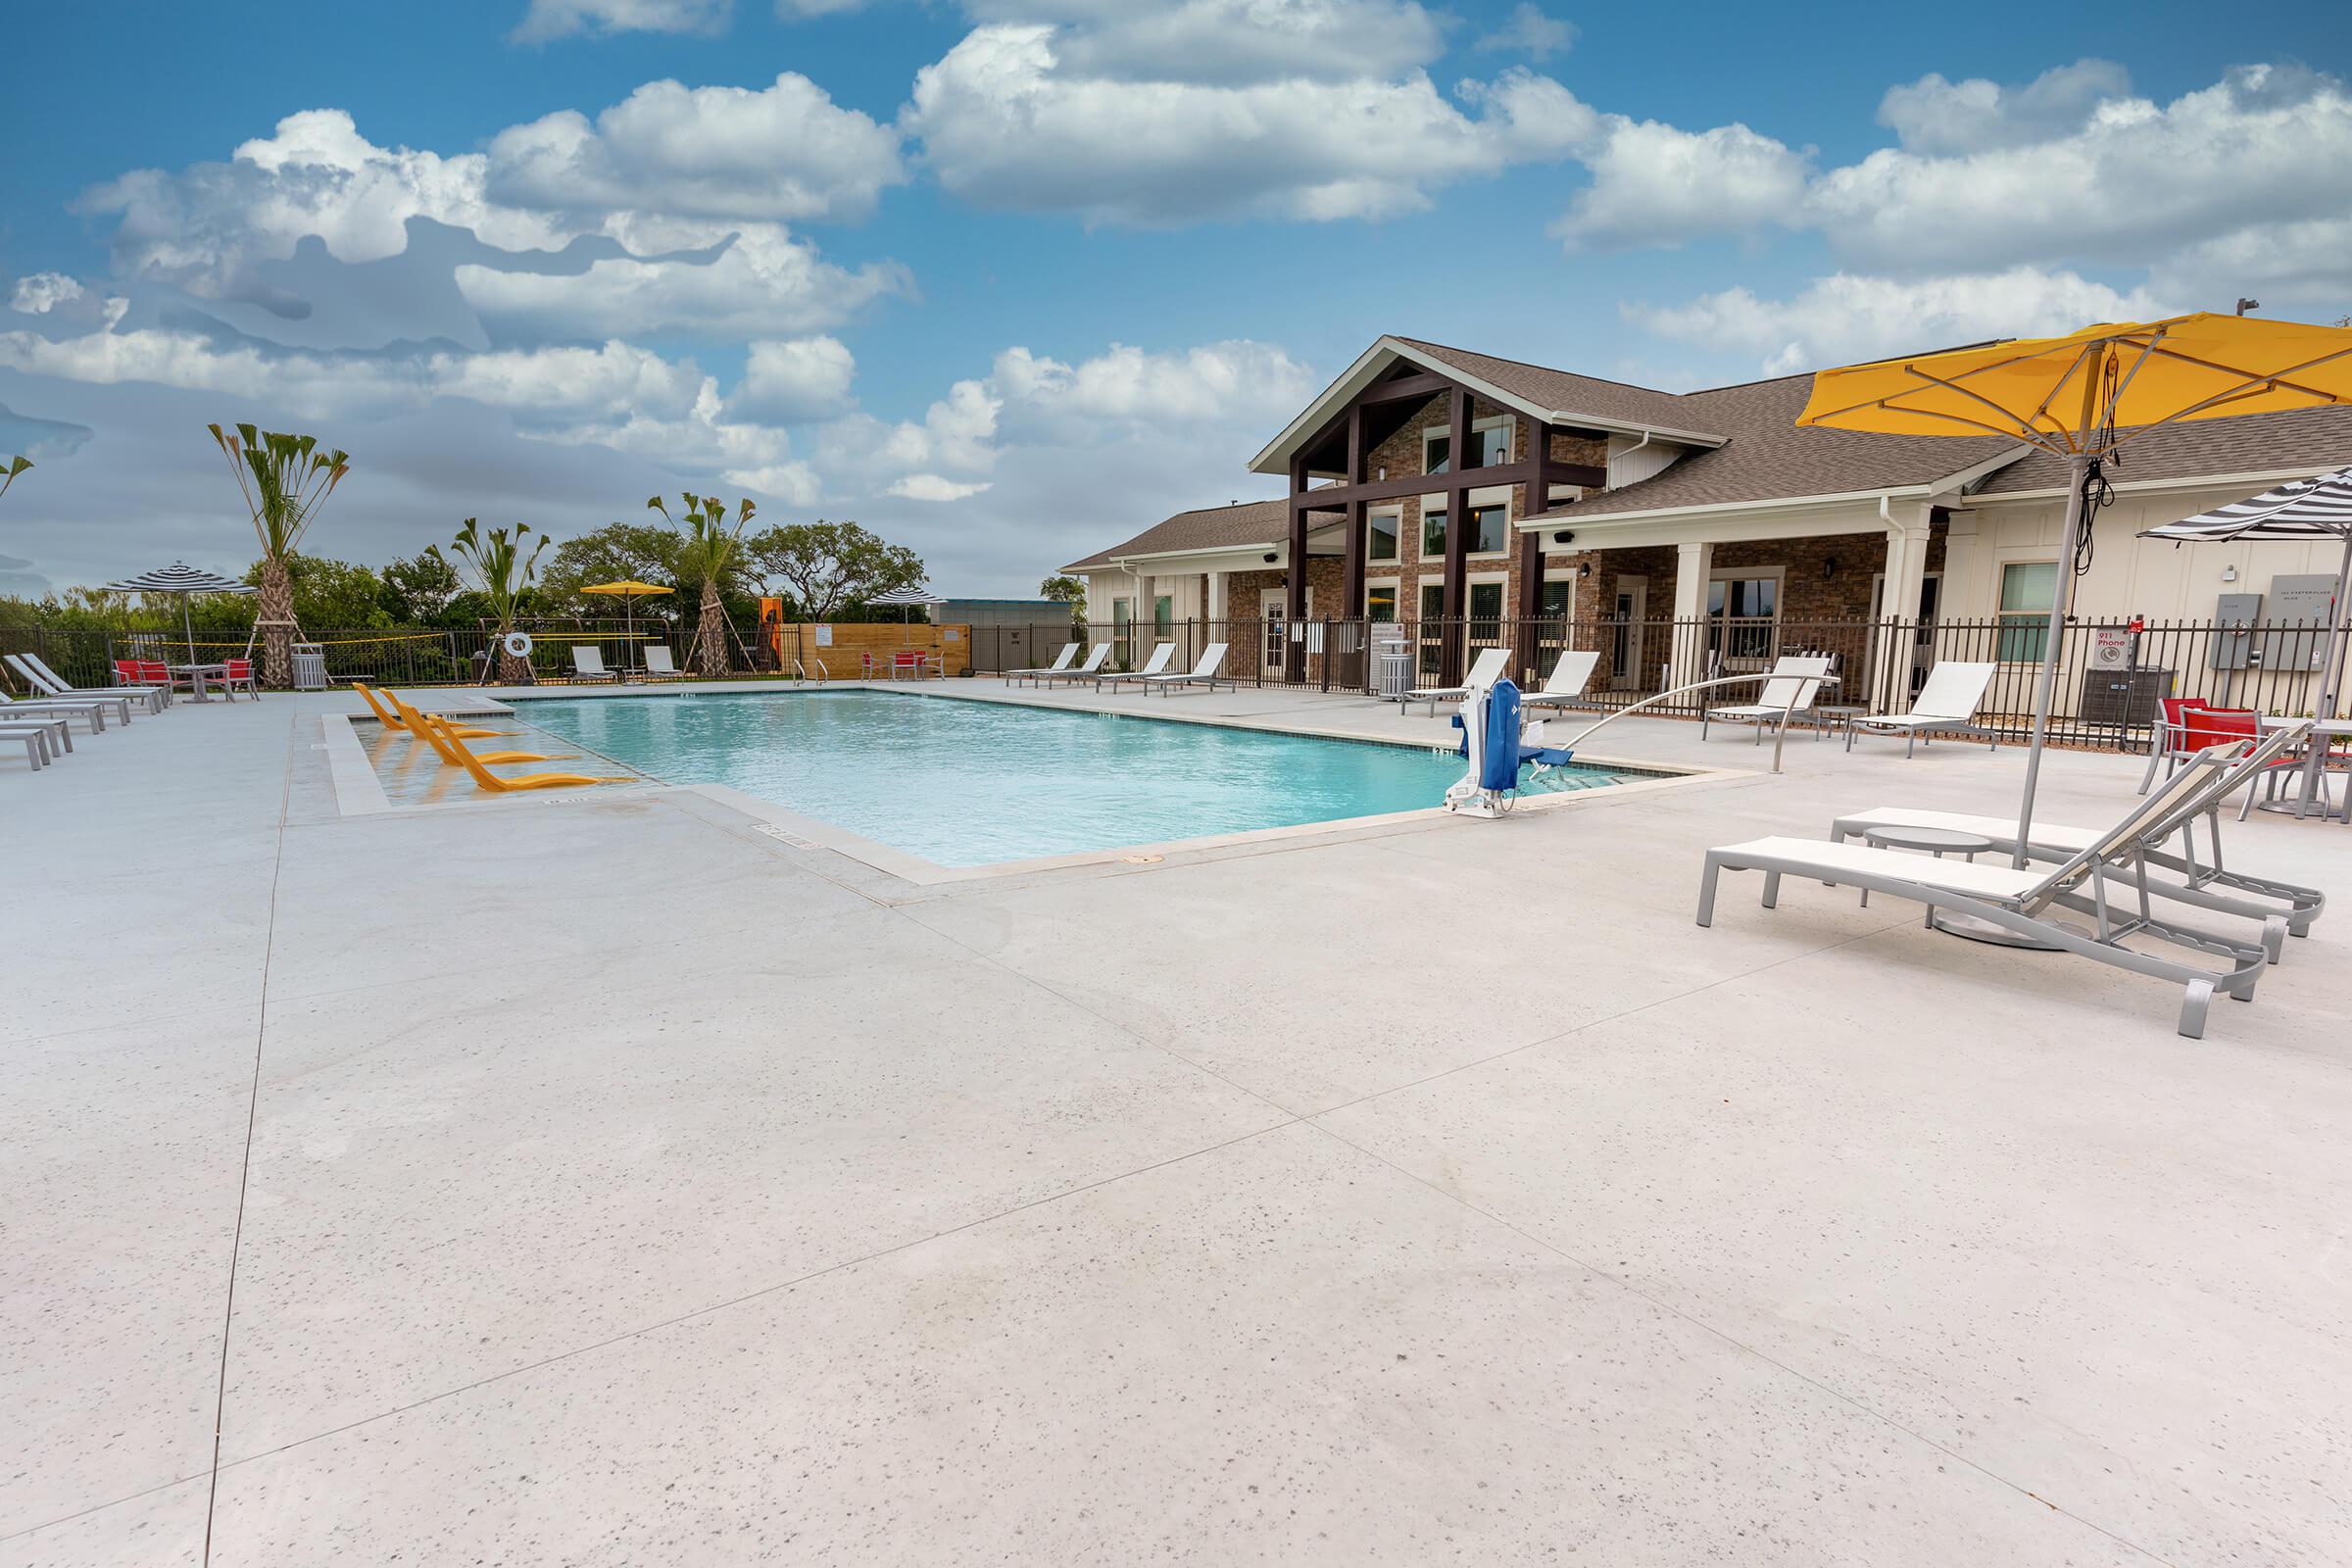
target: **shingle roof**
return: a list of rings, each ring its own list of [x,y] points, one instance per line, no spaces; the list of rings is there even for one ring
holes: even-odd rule
[[[2352,409],[2330,408],[2219,417],[2170,425],[2127,442],[2107,475],[2113,482],[2128,483],[2207,475],[2243,474],[2295,470],[2315,472],[2352,463]],[[1978,496],[2065,489],[2066,466],[2054,457],[2038,452],[1990,475],[1974,491]]]
[[[1102,568],[1115,560],[1133,556],[1223,548],[1273,548],[1288,541],[1288,498],[1181,512],[1130,539],[1061,568],[1066,572]]]
[[[1465,377],[1481,380],[1547,412],[1577,412],[1614,422],[1648,424],[1694,432],[1718,433],[1713,426],[1694,421],[1689,397],[1498,358],[1420,340],[1396,336],[1396,340],[1453,368]]]
[[[1722,447],[1689,452],[1655,476],[1554,510],[1545,516],[1596,518],[1625,514],[1896,488],[1934,482],[1997,457],[2021,444],[1992,437],[1885,436],[1795,425],[1811,391],[1809,374],[1690,393],[1681,397],[1687,422],[1727,436]]]

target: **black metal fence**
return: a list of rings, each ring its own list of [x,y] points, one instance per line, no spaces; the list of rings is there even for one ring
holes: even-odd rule
[[[1159,642],[1171,643],[1168,669],[1191,670],[1211,644],[1225,644],[1221,672],[1245,684],[1360,695],[1451,681],[1486,648],[1509,650],[1508,672],[1525,686],[1540,685],[1565,651],[1599,655],[1585,700],[1596,710],[1626,705],[1709,675],[1762,672],[1781,655],[1827,655],[1838,678],[1823,703],[1903,712],[1937,662],[1989,662],[1995,668],[1978,718],[2006,739],[2028,735],[2047,622],[2021,616],[1975,619],[1803,621],[1719,617],[1697,620],[1444,619],[1286,621],[1273,617],[1084,627],[1065,621],[971,628],[971,666],[977,675],[1049,664],[1066,642],[1109,641],[1108,669],[1140,668]],[[2051,734],[2067,744],[2127,749],[2145,747],[2161,697],[2183,696],[2275,713],[2311,715],[2321,689],[2327,630],[2321,623],[2079,620],[2062,632]],[[360,680],[406,687],[473,681],[497,655],[489,628],[306,629],[322,653],[331,684]],[[184,660],[188,650],[176,626],[104,631],[0,627],[0,652],[35,652],[76,685],[107,685],[114,658]],[[661,643],[684,668],[687,651],[677,631],[657,623],[527,620],[534,679],[556,682],[570,677],[572,646],[594,646],[612,669],[642,665],[644,647]],[[732,670],[767,673],[777,659],[757,626],[737,626],[728,653]],[[242,653],[244,638],[199,633],[197,656],[208,661]],[[1695,697],[1661,705],[1655,711],[1695,716]],[[2352,636],[2338,652],[2338,692]]]
[[[1211,644],[1225,644],[1222,671],[1244,683],[1346,693],[1386,693],[1455,680],[1485,649],[1509,650],[1508,673],[1525,686],[1540,685],[1565,651],[1591,651],[1599,656],[1586,698],[1595,710],[1624,706],[1713,675],[1764,672],[1782,655],[1827,655],[1838,679],[1820,701],[1876,711],[1905,711],[1937,662],[1982,662],[1995,665],[1979,720],[2006,739],[2028,737],[2047,632],[2046,616],[1927,620],[1891,618],[1814,621],[1714,617],[1697,620],[1444,619],[1367,620],[1196,619],[1075,630],[1061,623],[974,629],[974,669],[979,673],[1046,664],[1065,641],[1109,641],[1108,669],[1139,668],[1161,641],[1173,645],[1167,668],[1190,670]],[[2051,734],[2065,744],[2129,749],[2144,748],[2162,697],[2180,696],[2276,713],[2310,714],[2318,699],[2327,627],[2311,621],[2244,624],[2077,619],[2061,634]],[[1695,716],[1700,697],[1664,703],[1652,711]]]

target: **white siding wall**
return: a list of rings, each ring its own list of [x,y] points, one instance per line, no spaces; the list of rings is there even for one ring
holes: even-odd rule
[[[2258,592],[2268,599],[2274,575],[2333,574],[2341,564],[2341,545],[2274,543],[2175,545],[2136,537],[2139,530],[2184,517],[2267,488],[2261,483],[2141,494],[2125,491],[2096,518],[2094,565],[2076,586],[2075,611],[2083,616],[2120,618],[2136,612],[2154,619],[2210,619],[2223,592]],[[1948,614],[1972,619],[1997,611],[2002,564],[2014,562],[2054,561],[2063,538],[2063,504],[2054,498],[2042,501],[1989,504],[1977,508],[1978,544],[1962,580],[1947,572],[1943,589]],[[2238,580],[2225,583],[2223,572],[2234,565]]]

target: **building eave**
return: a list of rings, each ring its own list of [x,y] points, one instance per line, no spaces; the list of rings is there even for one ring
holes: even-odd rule
[[[2265,488],[2292,479],[2312,477],[2341,465],[2322,463],[2293,467],[2180,476],[2142,480],[2114,479],[2111,486],[2116,492],[2144,494],[2207,488],[2244,486]],[[1974,492],[1966,497],[1966,505],[2063,499],[2068,492],[2063,485],[2026,490]]]

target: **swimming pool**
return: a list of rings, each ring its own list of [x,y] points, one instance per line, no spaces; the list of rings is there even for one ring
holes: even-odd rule
[[[1463,770],[1459,759],[1419,748],[1291,735],[1127,715],[1069,712],[966,699],[863,690],[533,700],[514,705],[527,723],[668,783],[726,785],[944,866],[956,868],[1432,808]],[[1576,766],[1549,772],[1530,790],[1546,793],[1611,785],[1639,775]]]

